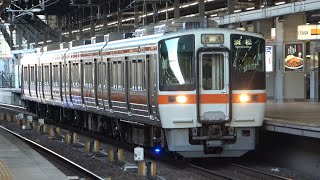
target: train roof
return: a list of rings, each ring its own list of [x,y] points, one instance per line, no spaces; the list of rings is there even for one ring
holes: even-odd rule
[[[121,48],[128,48],[134,46],[141,46],[151,44],[156,44],[163,35],[164,34],[155,34],[153,35],[145,36],[132,38],[120,40],[114,41],[109,42],[104,48],[104,50],[114,49]]]
[[[73,47],[70,48],[67,53],[80,52],[90,51],[97,50],[101,50],[106,44],[106,42],[100,42],[100,43],[85,45],[84,45]]]
[[[108,42],[102,42],[94,44],[84,45],[68,48],[42,52],[44,53],[36,53],[26,54],[22,57],[21,62],[23,64],[25,60],[29,63],[37,63],[40,57],[41,59],[53,55],[57,56],[66,54],[67,53],[72,53],[76,52],[79,53],[89,51],[97,51],[101,50],[106,51],[116,49],[127,49],[125,48],[144,46],[148,45],[157,44],[160,40],[173,37],[185,35],[190,34],[200,35],[204,33],[217,34],[225,34],[226,38],[230,34],[239,34],[257,37],[260,38],[265,38],[261,34],[238,30],[225,28],[198,28],[196,29],[185,29],[174,32],[166,33],[162,33],[145,36],[126,39],[117,40]]]

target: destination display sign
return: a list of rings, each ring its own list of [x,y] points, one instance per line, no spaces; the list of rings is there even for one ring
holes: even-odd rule
[[[224,35],[222,34],[202,34],[201,37],[201,43],[204,44],[223,44],[224,42]]]

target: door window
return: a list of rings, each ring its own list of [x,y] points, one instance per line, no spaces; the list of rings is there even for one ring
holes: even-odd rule
[[[202,82],[203,86],[202,86],[204,90],[220,90],[224,89],[224,58],[223,54],[203,54],[202,57]]]

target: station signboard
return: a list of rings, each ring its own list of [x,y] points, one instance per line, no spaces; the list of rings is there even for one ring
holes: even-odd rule
[[[298,25],[297,38],[299,40],[309,40],[320,39],[320,25],[300,25],[299,27]]]
[[[265,62],[266,72],[273,72],[273,46],[266,46],[265,49]]]

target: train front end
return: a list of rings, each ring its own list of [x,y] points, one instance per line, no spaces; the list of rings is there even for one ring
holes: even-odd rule
[[[255,148],[257,128],[262,126],[266,101],[265,78],[265,41],[261,35],[247,32],[225,29],[198,29],[166,36],[159,43],[159,59],[158,68],[159,86],[158,97],[159,113],[168,149],[188,158],[197,157],[238,157]]]

